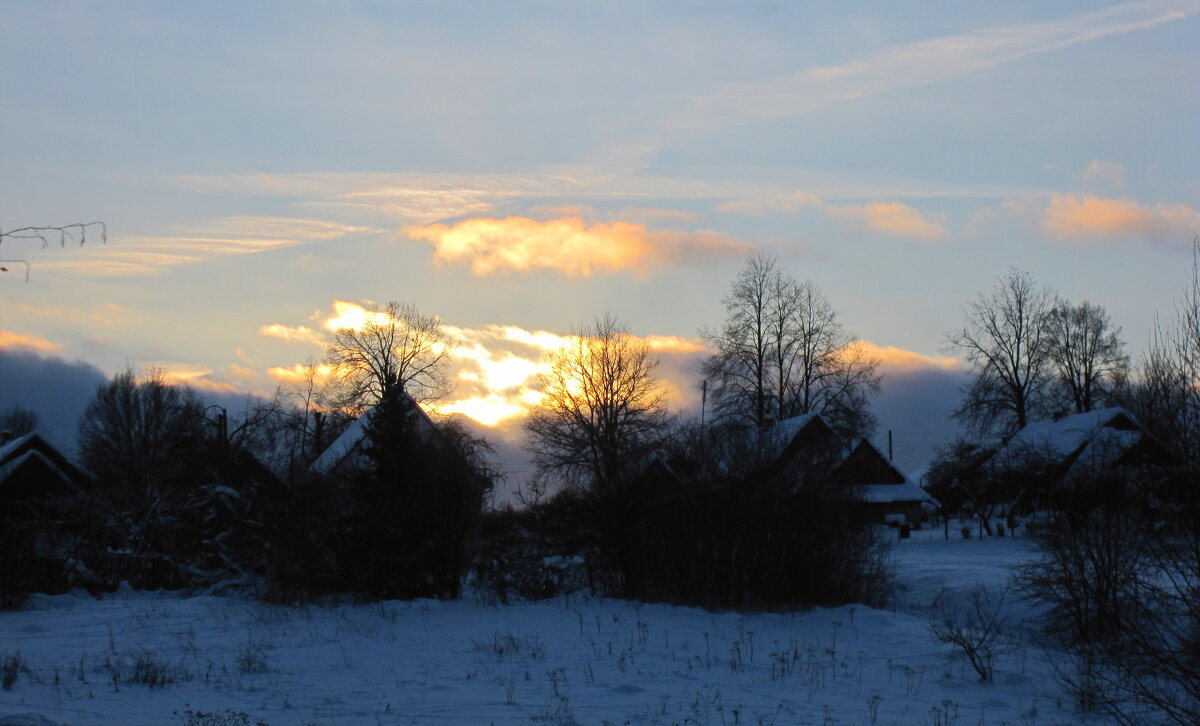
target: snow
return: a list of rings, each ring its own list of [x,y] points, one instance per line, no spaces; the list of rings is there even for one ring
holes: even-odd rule
[[[864,501],[874,503],[909,502],[909,501],[926,502],[936,504],[936,500],[931,496],[919,485],[910,480],[906,480],[903,484],[870,484],[860,485]]]
[[[31,432],[22,436],[14,438],[5,444],[0,446],[0,462],[5,460],[27,443],[33,441],[36,436],[36,432]]]
[[[948,541],[940,529],[919,531],[894,545],[902,589],[892,610],[858,605],[791,613],[713,613],[695,609],[575,596],[537,603],[495,605],[479,595],[455,602],[426,601],[284,606],[230,598],[124,591],[98,600],[86,595],[34,596],[21,611],[0,613],[0,666],[18,656],[18,675],[10,690],[0,690],[0,724],[123,725],[185,723],[186,713],[244,713],[267,724],[631,724],[816,724],[1037,723],[1042,725],[1087,723],[1058,689],[1047,654],[1027,636],[1018,652],[999,660],[994,684],[980,683],[972,670],[931,636],[927,624],[940,607],[978,584],[997,589],[1007,580],[1010,565],[1034,556],[1027,540],[1016,538],[962,539],[954,528]],[[129,681],[138,668],[162,676],[160,688]],[[1014,600],[1015,616],[1032,616],[1030,608]]]
[[[996,455],[995,462],[1001,466],[1022,466],[1027,463],[1029,455],[1033,454],[1051,459],[1065,459],[1095,437],[1118,416],[1124,416],[1132,422],[1137,422],[1131,414],[1121,407],[1112,407],[1052,420],[1030,423],[1015,434]],[[1125,432],[1127,439],[1131,434],[1134,444],[1140,437],[1140,431]]]
[[[809,413],[778,421],[760,433],[761,438],[760,446],[767,457],[772,458],[780,456],[797,435],[810,425],[815,420],[820,419],[823,424],[824,422],[818,413]]]

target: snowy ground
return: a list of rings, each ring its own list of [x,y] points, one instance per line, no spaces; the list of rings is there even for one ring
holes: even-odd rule
[[[0,613],[0,676],[16,672],[10,689],[0,690],[0,724],[252,726],[359,724],[702,724],[708,726],[876,724],[951,726],[1087,724],[1060,692],[1045,654],[1029,643],[998,662],[994,684],[982,684],[971,669],[931,636],[927,624],[939,605],[960,597],[976,583],[998,586],[1008,577],[1006,566],[1031,555],[1025,539],[943,539],[941,530],[922,532],[895,547],[903,589],[893,611],[854,606],[790,614],[738,614],[576,597],[535,604],[493,606],[476,602],[388,602],[366,606],[284,607],[232,599],[125,592],[101,601],[84,596],[35,597],[19,612]],[[1016,602],[1015,616],[1028,611]]]

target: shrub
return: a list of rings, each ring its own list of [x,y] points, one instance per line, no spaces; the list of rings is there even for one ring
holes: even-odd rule
[[[175,716],[181,721],[182,726],[251,726],[249,714],[243,712],[236,712],[228,709],[218,712],[211,712],[193,711],[189,709],[182,712],[175,712]],[[268,726],[263,720],[256,720],[253,726]]]
[[[977,585],[969,592],[966,610],[944,604],[940,618],[930,623],[930,629],[939,642],[955,646],[968,661],[983,682],[993,682],[994,663],[997,656],[1010,651],[1010,644],[1005,634],[1008,623],[1004,608],[1008,590],[1004,588],[995,597],[983,585]]]
[[[19,673],[27,667],[22,656],[18,651],[14,653],[7,654],[0,658],[0,685],[5,690],[11,690],[15,684]]]

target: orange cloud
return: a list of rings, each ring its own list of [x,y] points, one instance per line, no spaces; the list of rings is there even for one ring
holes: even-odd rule
[[[320,345],[323,343],[320,333],[306,326],[291,327],[275,323],[261,326],[258,331],[263,336],[275,338],[290,342],[296,342]]]
[[[572,277],[587,277],[593,274],[628,270],[645,274],[647,267],[694,254],[744,252],[744,245],[714,232],[685,233],[647,230],[644,225],[624,222],[586,224],[580,217],[568,217],[547,221],[539,221],[524,217],[509,217],[504,219],[474,218],[449,226],[442,224],[406,228],[403,232],[413,239],[432,243],[435,248],[435,264],[469,263],[474,274],[481,276],[502,272],[522,272],[550,268]]]
[[[315,384],[319,386],[328,383],[334,375],[334,366],[322,363],[311,366],[304,364],[298,363],[288,367],[279,366],[269,368],[267,373],[278,382],[287,385],[297,385],[306,383],[311,375]]]
[[[952,370],[961,367],[962,363],[956,358],[944,356],[929,356],[893,346],[880,346],[870,342],[860,340],[859,344],[867,357],[879,360],[883,368],[905,370],[915,370],[925,368],[937,368]]]
[[[228,367],[230,373],[239,378],[246,379],[256,379],[259,375],[258,371],[251,368],[232,363]]]
[[[724,202],[715,208],[720,212],[752,216],[764,216],[772,214],[793,214],[803,209],[819,209],[832,218],[852,222],[867,230],[895,236],[906,237],[932,242],[941,241],[946,232],[940,215],[925,215],[916,209],[900,202],[875,202],[864,205],[840,205],[828,203],[807,192],[797,192],[789,194],[750,198]]]
[[[237,392],[237,388],[230,383],[210,378],[213,370],[206,367],[183,363],[171,362],[151,362],[146,364],[147,368],[160,375],[165,382],[172,385],[188,386],[192,388],[224,393],[232,393]]]
[[[942,224],[921,214],[918,210],[899,202],[874,202],[866,205],[826,205],[824,209],[829,216],[839,219],[851,221],[868,230],[896,236],[912,238],[930,242],[937,242],[945,236],[946,231]]]
[[[1051,198],[1042,220],[1044,230],[1062,241],[1080,241],[1095,237],[1154,239],[1169,237],[1191,238],[1200,228],[1200,211],[1186,205],[1161,203],[1152,206],[1140,204],[1130,199],[1109,199],[1085,196],[1055,194]]]
[[[49,341],[39,335],[26,335],[0,329],[0,348],[26,348],[45,353],[54,353],[62,350],[62,345]]]

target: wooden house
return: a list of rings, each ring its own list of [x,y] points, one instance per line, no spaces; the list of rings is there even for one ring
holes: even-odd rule
[[[834,482],[856,500],[860,502],[867,520],[875,523],[908,524],[917,527],[928,518],[928,511],[938,508],[938,502],[917,483],[908,478],[871,443],[864,438],[835,468],[832,475]]]
[[[1119,406],[1090,412],[1030,423],[1007,440],[987,463],[987,470],[993,480],[1027,479],[1034,484],[1053,487],[1062,486],[1103,476],[1133,479],[1146,470],[1174,466],[1178,460],[1174,454],[1145,430],[1132,414]]]

